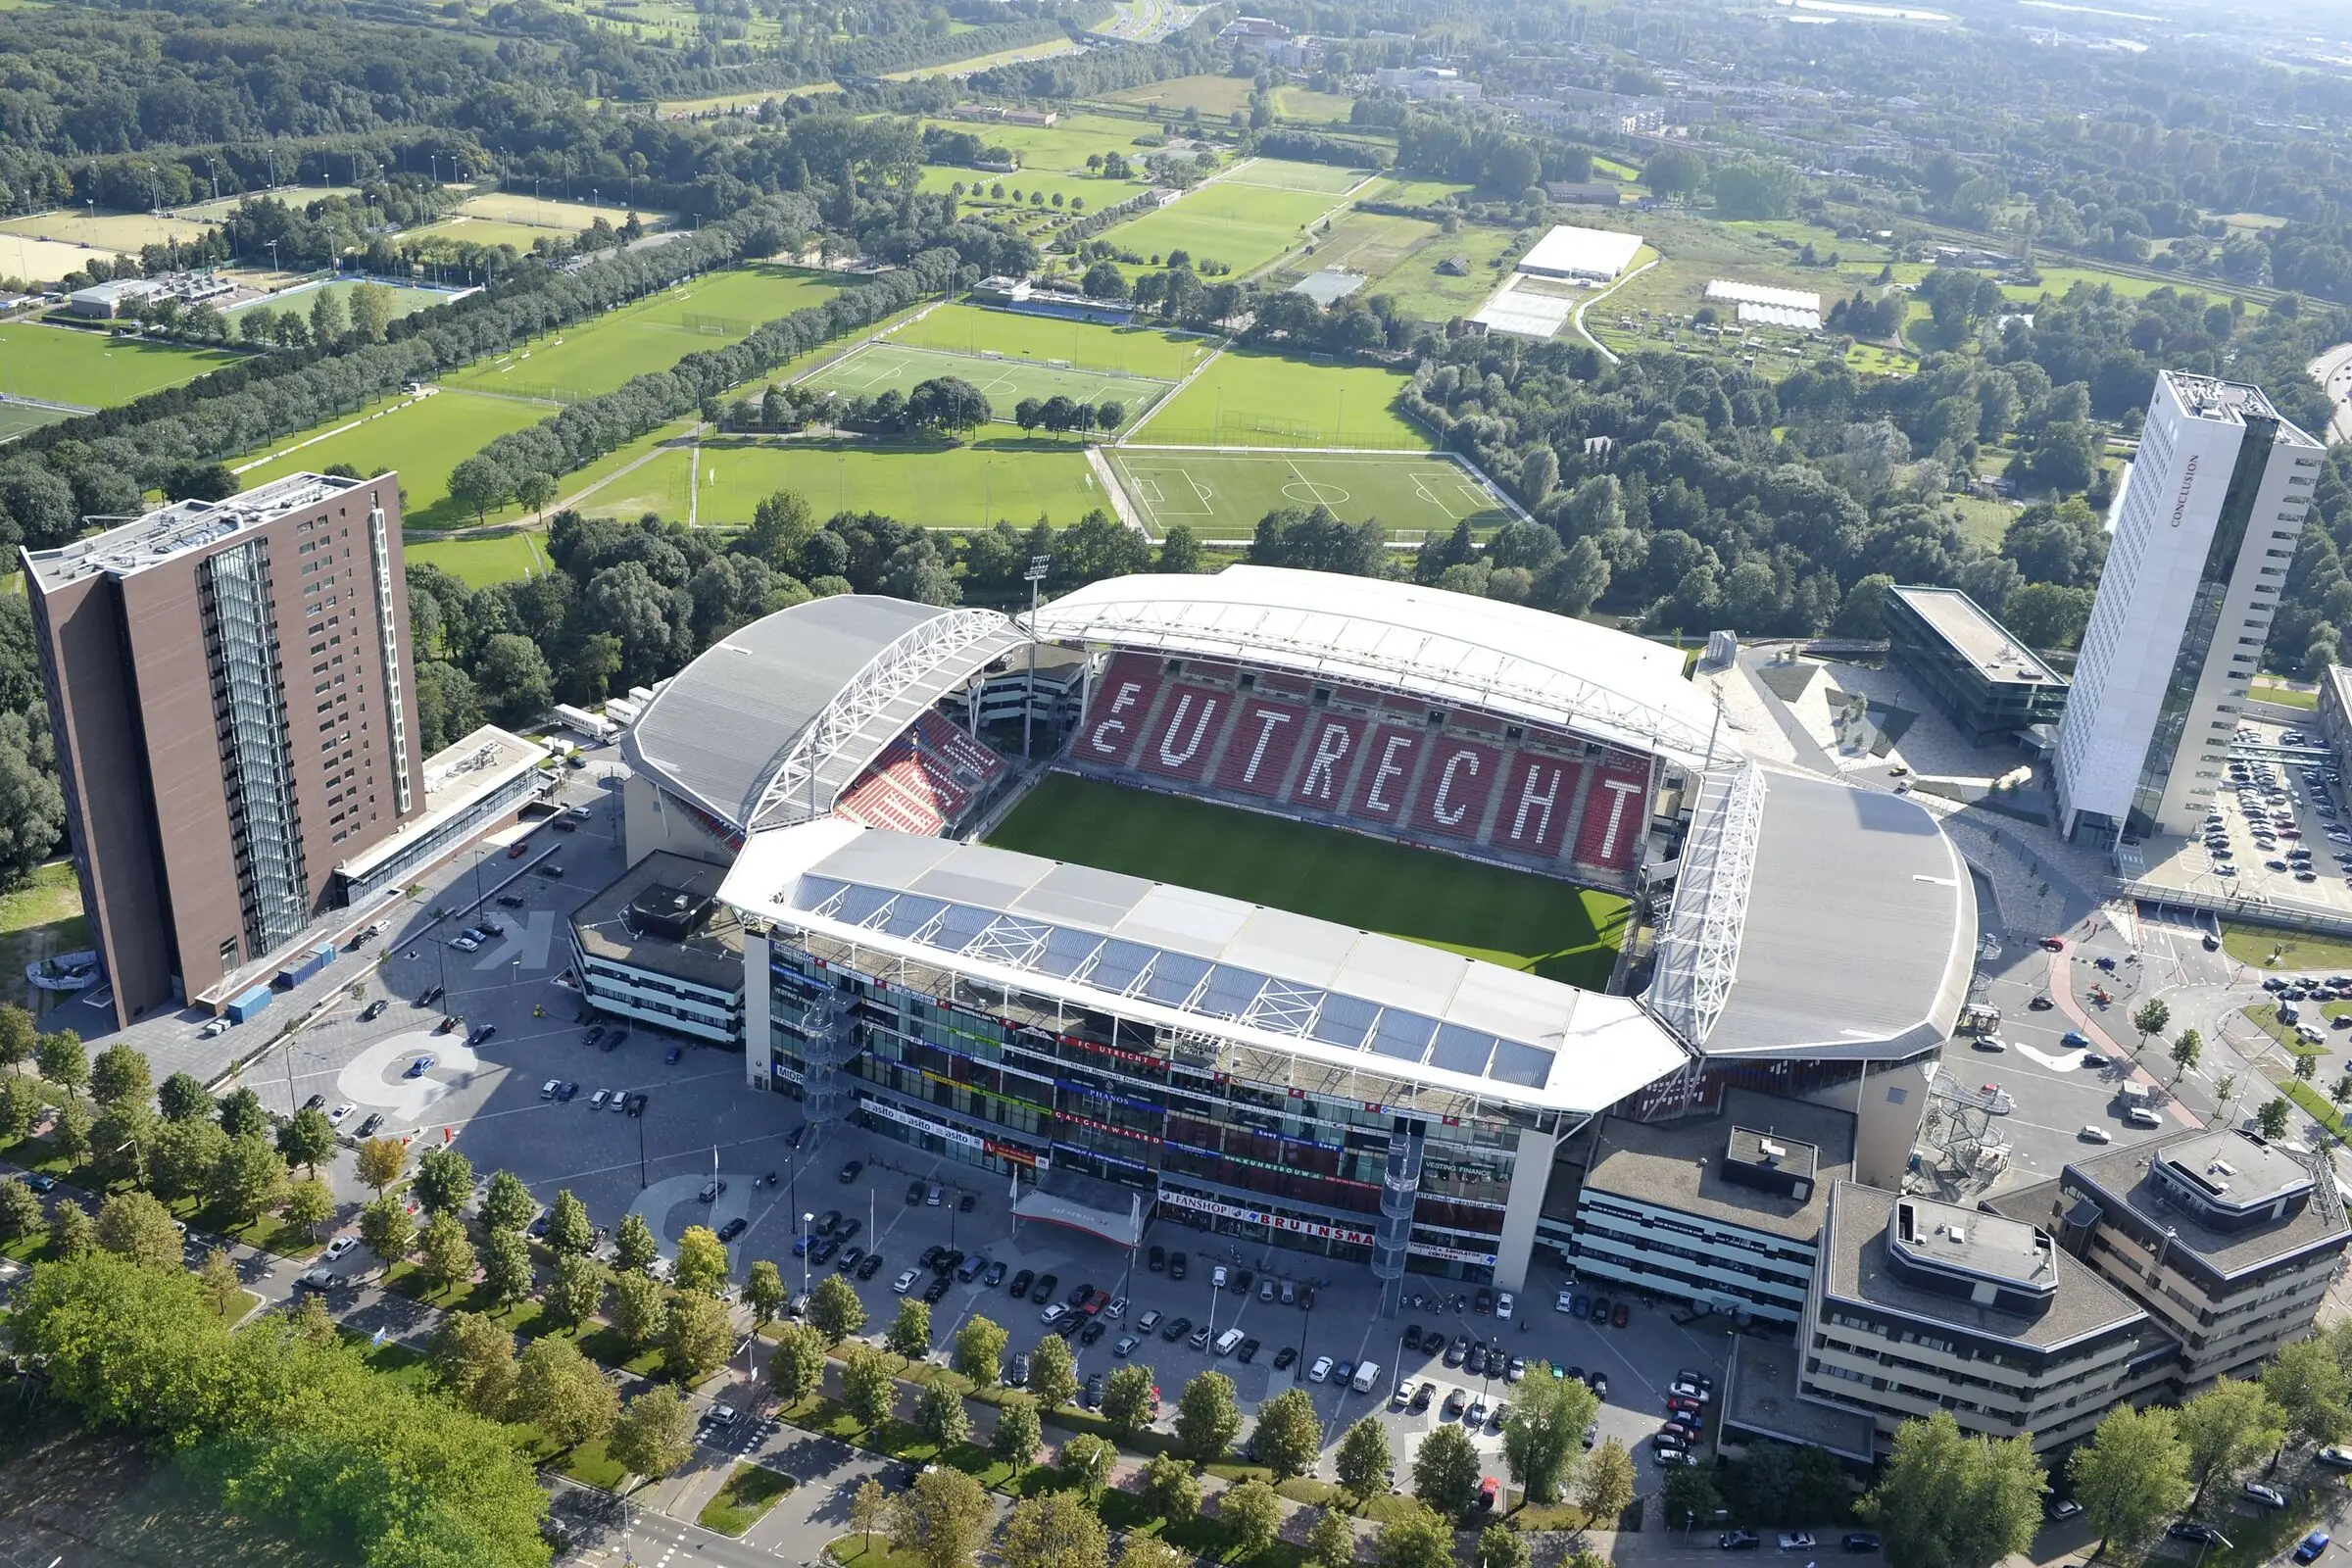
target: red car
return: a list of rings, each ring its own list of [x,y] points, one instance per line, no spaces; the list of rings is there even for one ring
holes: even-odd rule
[[[1670,1397],[1666,1402],[1671,1419],[1680,1420],[1695,1426],[1703,1420],[1703,1408],[1697,1401],[1677,1397]]]
[[[2057,937],[2047,937],[2040,939],[2039,945],[2042,949],[2054,953],[2063,951],[2065,945],[2062,939]]]
[[[518,841],[510,847],[506,858],[519,858],[527,852],[527,844]]]
[[[1111,1298],[1107,1292],[1098,1289],[1093,1291],[1079,1309],[1088,1316],[1098,1316],[1108,1303]]]
[[[1614,1306],[1611,1316],[1612,1325],[1621,1329],[1627,1326],[1630,1318],[1630,1311],[1628,1305],[1621,1301]]]

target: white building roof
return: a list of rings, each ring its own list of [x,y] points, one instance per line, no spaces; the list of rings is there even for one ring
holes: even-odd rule
[[[1517,288],[1522,274],[1513,273],[1471,318],[1473,323],[1491,330],[1541,339],[1553,337],[1570,319],[1578,303],[1576,298]]]
[[[1411,942],[1175,886],[988,847],[888,832],[831,818],[753,834],[718,895],[745,917],[956,972],[982,989],[1004,988],[1238,1044],[1294,1063],[1293,1082],[1350,1072],[1528,1109],[1591,1114],[1682,1068],[1688,1057],[1669,1032],[1628,998],[1598,994]]]
[[[1148,648],[1173,655],[1244,660],[1332,680],[1396,690],[1443,705],[1465,705],[1699,765],[1712,749],[1719,760],[1733,753],[1728,731],[1719,735],[1716,706],[1683,676],[1684,656],[1676,649],[1592,623],[1524,607],[1413,584],[1297,569],[1237,565],[1210,576],[1145,574],[1098,581],[1041,609],[1034,631],[1045,640]]]
[[[1629,265],[1644,241],[1637,234],[1572,225],[1555,226],[1518,263],[1519,271],[1567,276],[1614,277]]]

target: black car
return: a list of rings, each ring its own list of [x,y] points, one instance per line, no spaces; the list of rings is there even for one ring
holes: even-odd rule
[[[991,1263],[983,1279],[984,1287],[995,1288],[1003,1282],[1005,1276],[1007,1265],[1000,1260]]]
[[[1095,1288],[1089,1283],[1082,1283],[1075,1286],[1064,1299],[1066,1304],[1074,1309],[1081,1308],[1092,1296]]]
[[[359,1021],[368,1022],[380,1017],[388,1009],[388,1003],[380,999],[368,1004],[359,1014]]]
[[[1032,1286],[1029,1298],[1042,1303],[1052,1301],[1058,1287],[1058,1277],[1049,1272],[1039,1277]]]
[[[1296,1348],[1286,1346],[1276,1353],[1273,1363],[1275,1370],[1285,1370],[1297,1359]]]
[[[864,1168],[862,1162],[853,1159],[845,1164],[838,1174],[838,1179],[841,1184],[848,1185],[854,1182]]]
[[[1761,1540],[1754,1532],[1743,1530],[1734,1530],[1719,1537],[1719,1546],[1725,1550],[1760,1550]]]
[[[1107,1326],[1104,1322],[1098,1318],[1087,1321],[1079,1336],[1081,1343],[1090,1346],[1095,1344],[1102,1338]]]
[[[1030,1356],[1024,1351],[1013,1356],[1004,1374],[1005,1386],[1017,1388],[1025,1386],[1030,1376],[1031,1370]]]
[[[1608,1381],[1605,1373],[1596,1370],[1590,1374],[1586,1381],[1593,1394],[1598,1397],[1605,1400],[1608,1394]]]
[[[1881,1549],[1880,1536],[1872,1532],[1847,1532],[1842,1539],[1842,1549],[1850,1553],[1864,1553],[1875,1552]]]
[[[1444,1353],[1444,1365],[1449,1368],[1457,1368],[1462,1366],[1470,1348],[1467,1336],[1457,1336]]]
[[[2214,1527],[2197,1520],[2185,1519],[2177,1522],[2168,1528],[2167,1534],[2170,1538],[2209,1544],[2221,1542],[2221,1533]]]
[[[849,1246],[842,1250],[836,1266],[844,1272],[852,1271],[861,1262],[865,1255],[863,1250],[855,1246]]]
[[[364,1138],[371,1136],[382,1126],[383,1118],[382,1113],[370,1113],[360,1125],[357,1131],[357,1137]]]
[[[323,1095],[314,1094],[305,1101],[302,1108],[307,1110],[323,1108],[325,1102]]]
[[[827,1209],[819,1217],[816,1223],[817,1234],[824,1236],[833,1236],[843,1217],[839,1209]]]
[[[909,1182],[905,1200],[907,1206],[920,1205],[924,1200],[926,1185],[921,1179]]]
[[[1417,1387],[1412,1396],[1409,1406],[1409,1412],[1416,1414],[1425,1412],[1432,1401],[1434,1391],[1434,1384],[1428,1380],[1423,1380]]]
[[[1092,1410],[1101,1408],[1104,1380],[1103,1375],[1099,1372],[1089,1376],[1082,1393],[1082,1399],[1086,1408]]]
[[[849,1217],[843,1219],[836,1227],[833,1234],[836,1241],[845,1243],[853,1239],[862,1231],[863,1221],[855,1217]]]
[[[1023,1268],[1012,1277],[1008,1293],[1013,1299],[1018,1300],[1026,1298],[1034,1276],[1033,1271]]]
[[[1416,1351],[1421,1349],[1423,1343],[1421,1331],[1418,1324],[1408,1324],[1403,1331],[1401,1343],[1404,1349]]]
[[[1162,1273],[1166,1266],[1166,1251],[1161,1246],[1154,1245],[1148,1251],[1148,1271],[1153,1273]]]
[[[922,1299],[928,1303],[935,1304],[943,1298],[948,1292],[951,1282],[950,1276],[942,1274],[935,1277],[922,1294]]]
[[[1236,1294],[1246,1297],[1250,1294],[1255,1280],[1254,1272],[1246,1267],[1235,1271],[1229,1278],[1229,1286]]]
[[[554,831],[567,833],[576,831],[577,823],[568,819],[559,818],[551,824]]]
[[[497,1025],[485,1024],[477,1027],[468,1034],[466,1043],[470,1047],[487,1043],[497,1032]]]
[[[1179,1250],[1169,1253],[1167,1268],[1168,1278],[1173,1281],[1181,1281],[1187,1277],[1187,1254],[1183,1251]]]
[[[535,874],[554,879],[561,879],[564,873],[564,868],[560,865],[548,862],[542,862],[532,868]]]
[[[1260,1348],[1260,1341],[1255,1338],[1246,1338],[1236,1351],[1237,1359],[1244,1364],[1250,1364]]]
[[[1066,1342],[1074,1338],[1084,1326],[1093,1322],[1082,1314],[1070,1313],[1058,1320],[1049,1331],[1059,1336]]]
[[[863,1260],[857,1266],[857,1276],[860,1281],[869,1280],[880,1270],[883,1261],[882,1255],[877,1251],[867,1253]]]
[[[605,1038],[606,1030],[602,1025],[589,1028],[586,1032],[581,1042],[584,1047],[595,1047]]]
[[[444,1001],[445,991],[442,986],[437,985],[430,988],[418,999],[416,1005],[420,1007],[432,1007]]]
[[[748,1220],[739,1216],[726,1222],[717,1233],[718,1240],[723,1243],[731,1242],[748,1228]]]
[[[969,1193],[964,1193],[958,1202],[958,1211],[964,1213],[973,1212],[976,1206],[976,1195]]]
[[[631,1117],[641,1116],[648,1102],[648,1098],[642,1091],[628,1094],[625,1104],[626,1114]]]
[[[938,1272],[944,1275],[951,1274],[960,1267],[967,1255],[963,1250],[956,1249],[942,1250],[935,1261],[934,1266]]]
[[[1179,1316],[1165,1325],[1160,1332],[1163,1341],[1173,1344],[1183,1340],[1192,1330],[1194,1322],[1188,1317]]]
[[[514,908],[519,908],[523,906],[526,901],[518,895],[512,894],[500,895],[495,902],[504,906]]]
[[[822,1265],[831,1259],[840,1247],[838,1240],[833,1238],[822,1238],[817,1241],[808,1252],[813,1265]]]
[[[1481,1315],[1492,1315],[1494,1304],[1494,1293],[1488,1289],[1483,1288],[1476,1292],[1473,1302],[1473,1310]]]
[[[1473,1345],[1465,1353],[1461,1369],[1466,1377],[1482,1377],[1486,1374],[1487,1354],[1485,1347]]]

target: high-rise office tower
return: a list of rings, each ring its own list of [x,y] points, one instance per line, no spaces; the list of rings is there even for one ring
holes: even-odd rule
[[[24,562],[83,903],[122,1020],[216,988],[232,973],[292,945],[329,902],[334,867],[424,808],[395,475],[362,480],[296,474],[219,502],[183,501]]]
[[[2070,839],[2107,846],[2121,834],[2186,833],[2209,809],[2295,550],[2323,458],[2323,445],[2279,416],[2260,388],[2169,370],[2159,376],[2142,430],[2139,452],[2116,505],[2111,544],[2060,727],[2054,770],[2062,832]]]

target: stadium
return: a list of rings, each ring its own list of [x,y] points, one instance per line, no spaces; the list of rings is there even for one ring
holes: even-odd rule
[[[1407,1271],[1522,1288],[1566,1141],[1603,1112],[1660,1122],[1714,1109],[1734,1088],[1835,1105],[1857,1116],[1857,1167],[1900,1173],[1926,1102],[1927,1072],[1963,1006],[1978,936],[1970,873],[1931,813],[1911,801],[1749,761],[1678,650],[1586,622],[1408,584],[1244,565],[1211,576],[1143,575],[1093,583],[1023,617],[854,595],[817,600],[766,616],[717,643],[657,693],[624,739],[627,858],[662,852],[727,867],[717,900],[742,922],[747,1080],[799,1098],[818,1127],[847,1120],[1012,1179],[1020,1211],[1131,1243],[1146,1222],[1176,1223],[1366,1263],[1395,1298]]]

